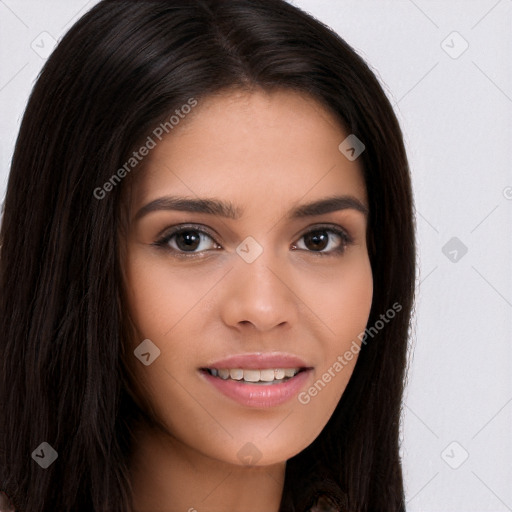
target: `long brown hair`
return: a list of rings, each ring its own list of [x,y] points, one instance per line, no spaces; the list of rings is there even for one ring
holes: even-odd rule
[[[368,247],[374,282],[374,295],[368,326],[374,326],[395,303],[402,307],[385,327],[367,336],[350,381],[332,417],[317,439],[301,453],[287,461],[281,512],[308,510],[320,495],[328,496],[338,510],[399,512],[405,510],[399,447],[399,428],[415,277],[415,235],[410,177],[401,131],[391,106],[374,74],[349,45],[329,28],[284,0],[103,0],[77,22],[65,36],[46,63],[29,100],[18,137],[9,178],[0,236],[0,487],[12,498],[18,512],[131,511],[128,459],[132,444],[131,431],[137,408],[124,386],[122,292],[118,241],[122,182],[100,200],[94,194],[123,164],[137,145],[157,123],[191,99],[236,87],[286,88],[310,94],[334,114],[347,131],[366,144],[361,157],[369,202]],[[58,452],[57,462],[44,470],[32,460],[31,453],[45,440]]]

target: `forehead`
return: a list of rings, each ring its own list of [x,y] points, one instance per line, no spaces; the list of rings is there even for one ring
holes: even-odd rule
[[[362,170],[358,161],[350,161],[339,151],[338,146],[348,135],[334,115],[310,96],[287,90],[269,92],[258,90],[252,92],[238,91],[223,92],[200,101],[190,114],[186,115],[172,131],[162,139],[145,159],[143,172],[138,173],[135,182],[135,204],[151,200],[168,193],[202,197],[214,195],[228,198],[236,204],[242,204],[255,199],[266,200],[267,208],[272,203],[277,205],[288,199],[297,201],[301,196],[339,192],[357,195],[364,203],[366,194]]]

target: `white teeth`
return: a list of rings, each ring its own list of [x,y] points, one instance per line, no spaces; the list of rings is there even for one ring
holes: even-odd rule
[[[259,371],[260,375],[258,380],[264,381],[265,382],[270,382],[274,380],[275,376],[275,371],[272,369],[267,369]]]
[[[244,376],[244,371],[241,369],[230,369],[229,372],[230,378],[234,380],[242,380]]]
[[[218,376],[223,379],[225,380],[229,378],[230,376],[230,371],[227,369],[219,369],[218,372]]]
[[[248,369],[242,369],[238,368],[234,369],[219,369],[213,368],[209,370],[211,375],[220,377],[224,380],[229,379],[254,383],[261,382],[268,383],[276,381],[282,381],[295,376],[299,372],[299,368],[260,369],[262,370]]]
[[[294,376],[295,372],[295,370],[293,369],[283,370],[285,369],[276,369],[275,372],[275,377],[273,377],[277,380],[280,380],[284,378],[285,376],[292,377]],[[286,373],[288,370],[289,375],[286,375]]]
[[[244,375],[243,380],[247,382],[258,382],[260,379],[260,371],[258,370],[244,370],[243,373]]]

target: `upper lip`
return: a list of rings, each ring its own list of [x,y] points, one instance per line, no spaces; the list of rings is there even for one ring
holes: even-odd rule
[[[246,354],[240,354],[214,361],[203,368],[230,369],[237,369],[235,368],[246,369],[295,368],[309,368],[304,360],[293,354],[281,353],[248,353]]]

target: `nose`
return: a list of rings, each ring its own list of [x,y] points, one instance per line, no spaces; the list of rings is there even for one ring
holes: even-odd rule
[[[271,330],[276,327],[283,328],[289,328],[297,322],[300,303],[298,297],[294,294],[290,274],[286,272],[286,262],[279,263],[276,256],[269,251],[265,251],[254,261],[249,263],[240,258],[235,263],[234,267],[228,276],[221,303],[221,316],[224,323],[232,327],[257,330],[262,332]]]

